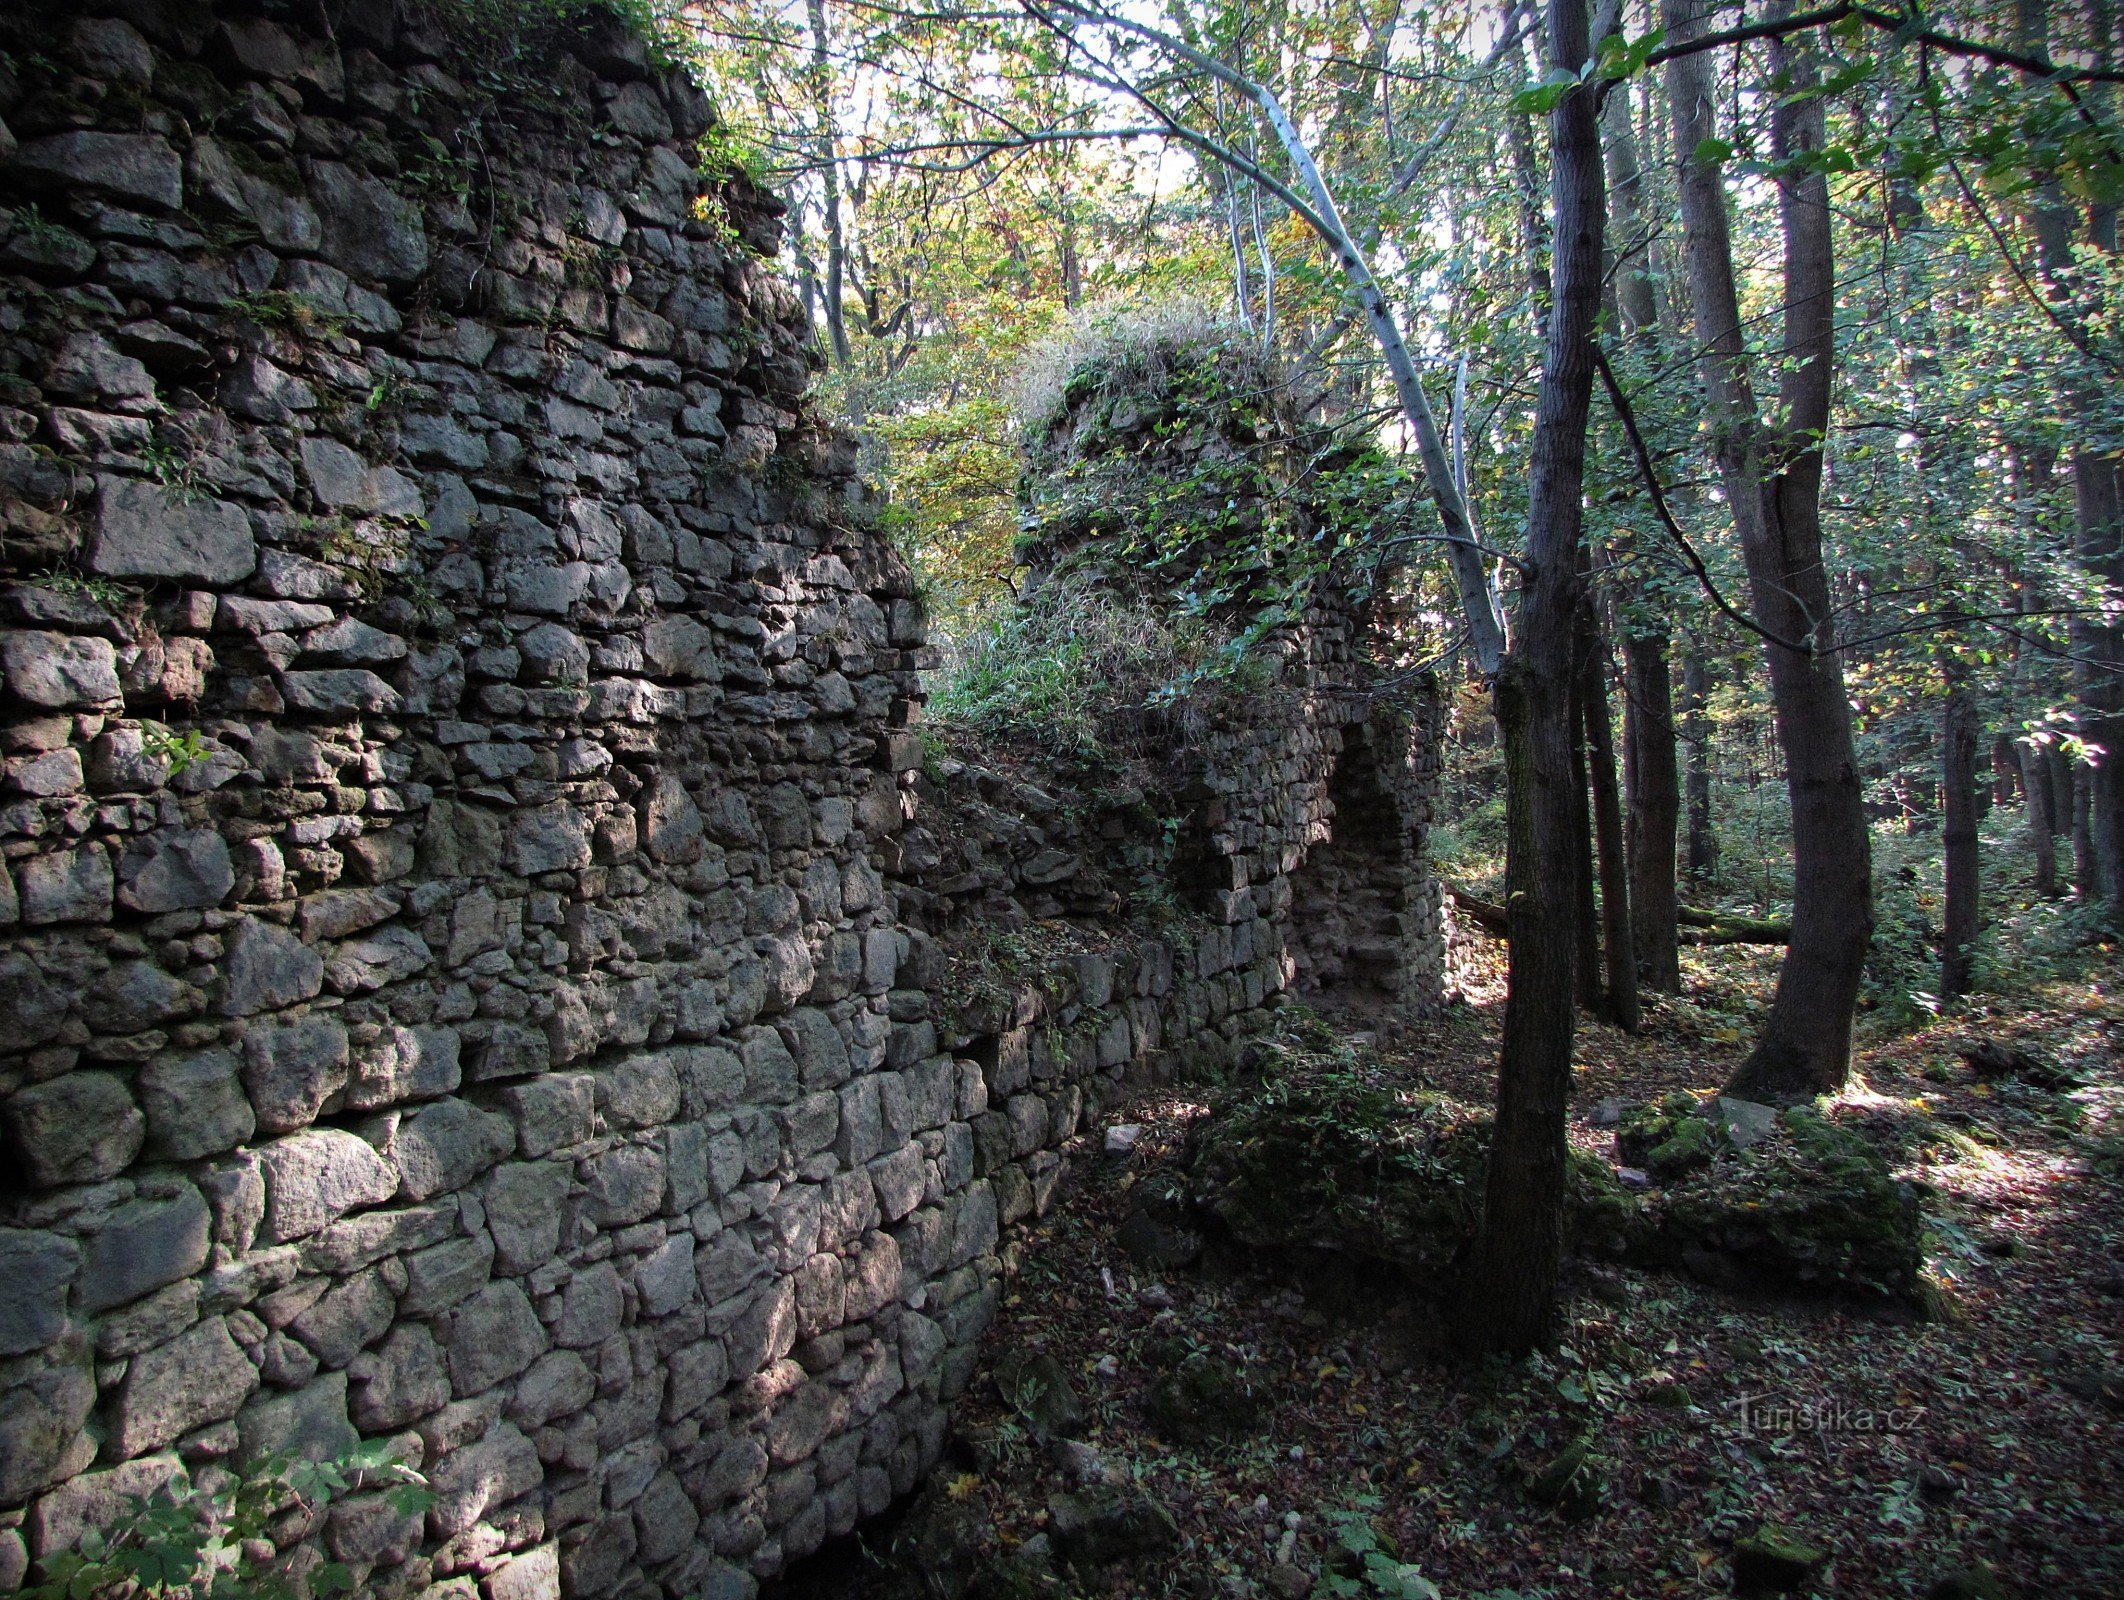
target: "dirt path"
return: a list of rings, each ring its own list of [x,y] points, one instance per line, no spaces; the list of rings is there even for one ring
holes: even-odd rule
[[[1575,1274],[1567,1336],[1550,1356],[1472,1367],[1442,1353],[1433,1312],[1359,1287],[1306,1298],[1266,1260],[1157,1275],[1136,1265],[1121,1238],[1143,1192],[1167,1180],[1207,1092],[1168,1094],[1128,1109],[1144,1133],[1134,1155],[1119,1162],[1082,1140],[1064,1196],[1044,1221],[1020,1234],[985,1370],[960,1404],[957,1448],[940,1491],[1003,1553],[1041,1532],[1065,1473],[988,1376],[999,1359],[1046,1352],[1059,1360],[1088,1411],[1080,1441],[1173,1513],[1178,1549],[1086,1584],[1029,1584],[1023,1592],[1241,1597],[1293,1593],[1334,1554],[1336,1517],[1355,1512],[1445,1596],[1648,1596],[1727,1592],[1733,1541],[1765,1522],[1785,1525],[1832,1558],[1819,1592],[1862,1597],[1923,1596],[1944,1575],[1986,1560],[2015,1595],[2124,1598],[2124,1401],[2099,1386],[2124,1364],[2124,1114],[2117,1061],[2124,1014],[2108,984],[2045,994],[2042,1009],[1940,1026],[1870,1050],[1837,1113],[1883,1142],[1901,1173],[1928,1187],[1929,1261],[1955,1312],[1953,1320],[1894,1319],[1815,1301],[1748,1299],[1656,1273],[1589,1267]],[[1594,1026],[1582,1032],[1574,1142],[1606,1156],[1609,1137],[1583,1120],[1600,1099],[1716,1087],[1738,1047],[1718,1020],[1720,995],[1698,990],[1696,1005],[1669,1009],[1637,1040]],[[1161,1438],[1146,1401],[1183,1344],[1241,1375],[1265,1401],[1260,1430],[1235,1443],[1186,1447]],[[1375,1041],[1392,1068],[1478,1103],[1489,1099],[1496,1007],[1480,1006]],[[782,1586],[785,1596],[922,1594],[888,1527],[871,1536],[872,1552],[831,1551]],[[1950,1047],[1974,1029],[2023,1041],[2090,1082],[2074,1095],[1973,1081]],[[1598,1497],[1566,1516],[1529,1498],[1524,1478],[1587,1435]],[[1422,1586],[1337,1588],[1330,1578],[1314,1592],[1421,1596]]]

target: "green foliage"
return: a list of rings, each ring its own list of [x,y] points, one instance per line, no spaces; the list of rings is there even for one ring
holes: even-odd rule
[[[143,748],[149,757],[167,765],[169,776],[174,778],[200,764],[213,752],[199,729],[189,729],[178,732],[157,724],[148,724],[144,730]]]
[[[1212,714],[1230,698],[1266,687],[1266,669],[1258,658],[1230,651],[1231,638],[1202,618],[1164,616],[1138,602],[1072,583],[1063,573],[1052,578],[1025,601],[977,630],[932,696],[931,713],[943,725],[1088,761],[1155,754],[1163,747],[1152,714]]]
[[[374,1440],[329,1461],[274,1456],[236,1472],[202,1469],[196,1481],[182,1477],[146,1496],[131,1497],[111,1527],[85,1529],[78,1548],[46,1558],[42,1582],[21,1590],[24,1600],[215,1600],[297,1600],[352,1591],[354,1577],[337,1561],[305,1566],[275,1548],[272,1535],[291,1513],[311,1515],[357,1488],[383,1491],[399,1515],[417,1515],[435,1500],[418,1473],[391,1458],[389,1442]]]
[[[1422,1575],[1419,1565],[1398,1561],[1390,1543],[1378,1531],[1372,1518],[1381,1502],[1377,1496],[1361,1496],[1355,1508],[1329,1512],[1328,1519],[1333,1544],[1318,1583],[1321,1594],[1345,1600],[1441,1600],[1441,1590]]]

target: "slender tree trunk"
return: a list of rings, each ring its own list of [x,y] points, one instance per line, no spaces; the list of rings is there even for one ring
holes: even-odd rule
[[[817,126],[815,131],[816,159],[822,187],[822,207],[827,249],[823,272],[822,291],[831,353],[836,366],[847,367],[851,357],[844,306],[846,257],[837,151],[837,129],[832,95],[834,78],[824,0],[807,0],[807,13],[812,35],[812,85]]]
[[[2082,899],[2091,899],[2099,893],[2099,869],[2091,817],[2094,786],[2093,769],[2083,762],[2068,762],[2068,778],[2061,784],[2053,772],[2053,794],[2062,791],[2069,808],[2069,829],[2073,858],[2074,887]]]
[[[1632,943],[1641,980],[1657,993],[1680,993],[1675,873],[1679,801],[1667,628],[1652,621],[1660,602],[1638,594],[1625,606],[1619,627],[1625,671],[1624,757]],[[1643,228],[1644,188],[1631,115],[1633,88],[1624,83],[1612,89],[1603,111],[1603,144],[1610,195],[1609,240],[1616,263],[1616,302],[1625,334],[1658,347],[1659,313],[1652,253]]]
[[[1713,823],[1709,720],[1706,714],[1710,685],[1710,672],[1701,648],[1693,644],[1684,656],[1684,735],[1688,752],[1686,768],[1687,847],[1687,869],[1692,882],[1703,883],[1716,877],[1719,851],[1717,834]]]
[[[2043,746],[2043,756],[2048,770],[2050,803],[2049,826],[2054,836],[2071,836],[2079,825],[2080,804],[2075,800],[2076,787],[2081,781],[2078,775],[2078,765],[2057,742]]]
[[[1625,742],[1630,777],[1629,824],[1630,901],[1639,970],[1646,985],[1658,993],[1678,995],[1681,990],[1678,955],[1676,864],[1676,838],[1680,806],[1673,707],[1666,637],[1652,634],[1630,634],[1623,643],[1626,672]]]
[[[1575,936],[1574,993],[1576,1003],[1596,1015],[1600,1009],[1602,991],[1600,929],[1594,854],[1594,835],[1588,791],[1587,727],[1582,678],[1575,665],[1577,644],[1574,639],[1574,666],[1569,695],[1572,842]]]
[[[1565,95],[1550,114],[1553,209],[1551,308],[1531,450],[1527,549],[1518,634],[1497,686],[1498,716],[1513,772],[1509,864],[1511,930],[1508,985],[1495,1124],[1481,1228],[1474,1246],[1463,1305],[1463,1329],[1474,1342],[1493,1350],[1518,1351],[1542,1342],[1553,1333],[1560,1265],[1574,1010],[1570,1002],[1573,937],[1569,843],[1572,641],[1580,588],[1578,570],[1587,421],[1594,370],[1592,342],[1602,277],[1603,184],[1592,96],[1581,88]],[[1574,75],[1591,54],[1584,0],[1548,0],[1550,59]]]
[[[1601,893],[1601,934],[1605,980],[1603,1011],[1609,1021],[1626,1032],[1635,1032],[1641,1022],[1622,808],[1618,785],[1612,718],[1607,691],[1607,653],[1596,616],[1589,605],[1582,610],[1584,639],[1580,663],[1581,701],[1587,734],[1587,752]]]
[[[1992,777],[1991,805],[2001,808],[2011,805],[2016,801],[2019,776],[2019,765],[2011,737],[2002,731],[1995,735],[1991,751]]]
[[[1873,924],[1868,835],[1821,543],[1820,489],[1834,351],[1832,247],[1826,180],[1819,171],[1789,174],[1778,182],[1784,241],[1784,332],[1779,390],[1782,430],[1767,437],[1757,412],[1735,283],[1724,187],[1718,163],[1710,61],[1690,54],[1667,64],[1676,149],[1686,153],[1680,187],[1691,289],[1719,465],[1747,567],[1754,612],[1772,634],[1807,647],[1767,646],[1769,673],[1791,804],[1794,869],[1793,932],[1767,1020],[1729,1089],[1753,1099],[1797,1099],[1836,1089],[1848,1073],[1852,1019]],[[1822,146],[1822,103],[1796,95],[1780,99],[1772,114],[1773,147],[1782,161]],[[1770,50],[1772,68],[1801,93],[1816,80],[1810,53],[1781,39]],[[1667,0],[1670,35],[1681,40],[1701,32],[1693,0]]]
[[[2022,742],[2018,747],[2022,773],[2027,831],[2034,863],[2034,890],[2041,899],[2054,898],[2058,892],[2055,815],[2050,761],[2043,747],[2031,740]]]
[[[1976,758],[1978,738],[1976,706],[1969,686],[1961,674],[1950,667],[1942,728],[1943,834],[1945,885],[1940,993],[1949,999],[1967,994],[1973,985],[1976,942],[1980,931],[1980,897]]]
[[[2076,880],[2082,878],[2079,859],[2087,861],[2082,890],[2124,909],[2124,673],[2116,664],[2124,654],[2124,634],[2101,615],[2074,615],[2068,623],[2081,738],[2104,753],[2082,783],[2076,774],[2075,805],[2084,786],[2088,835],[2083,853],[2075,831]],[[2124,586],[2124,502],[2116,464],[2105,438],[2107,385],[2082,371],[2068,383],[2066,397],[2074,425],[2068,460],[2073,492],[2075,562],[2090,581],[2114,595]],[[2054,180],[2037,185],[2030,217],[2046,289],[2056,314],[2071,326],[2085,328],[2087,305],[2074,252],[2075,215],[2060,185]],[[2048,52],[2047,6],[2040,0],[2018,0],[2017,26],[2023,48]],[[2107,205],[2086,216],[2085,242],[2095,251],[2109,255],[2115,248],[2115,212]],[[2106,58],[2110,41],[2107,7],[2097,8],[2096,44]]]

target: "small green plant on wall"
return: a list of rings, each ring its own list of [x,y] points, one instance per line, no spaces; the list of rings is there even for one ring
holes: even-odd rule
[[[373,1441],[325,1462],[272,1456],[235,1472],[215,1473],[205,1489],[180,1478],[146,1496],[133,1496],[110,1527],[85,1529],[77,1548],[46,1559],[40,1583],[19,1591],[28,1600],[206,1600],[210,1597],[280,1600],[351,1592],[356,1580],[344,1564],[328,1561],[309,1566],[275,1547],[271,1531],[291,1516],[306,1520],[354,1489],[381,1490],[401,1516],[424,1512],[435,1500],[417,1471],[390,1459],[386,1441]]]

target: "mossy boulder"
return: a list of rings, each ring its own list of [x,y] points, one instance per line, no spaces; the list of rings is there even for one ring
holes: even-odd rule
[[[1185,1357],[1153,1382],[1144,1407],[1159,1436],[1171,1442],[1191,1446],[1231,1441],[1252,1434],[1261,1424],[1261,1404],[1246,1382],[1226,1361],[1200,1351]]]
[[[1421,1276],[1449,1272],[1472,1239],[1480,1217],[1491,1126],[1490,1118],[1433,1091],[1392,1091],[1345,1076],[1294,1085],[1274,1082],[1232,1094],[1193,1130],[1187,1166],[1196,1202],[1240,1244],[1271,1251],[1321,1251],[1393,1263]],[[1589,1254],[1626,1258],[1646,1244],[1644,1208],[1603,1163],[1575,1152],[1570,1157],[1566,1212],[1567,1235],[1573,1247]]]
[[[1811,1587],[1827,1563],[1829,1553],[1791,1530],[1777,1525],[1764,1525],[1755,1533],[1736,1542],[1732,1555],[1735,1592],[1744,1596],[1768,1596],[1802,1592]]]
[[[1810,1107],[1792,1107],[1781,1114],[1776,1134],[1747,1151],[1730,1151],[1667,1189],[1657,1203],[1659,1255],[1709,1281],[1733,1285],[1782,1284],[1915,1301],[1921,1260],[1921,1222],[1915,1190],[1895,1178],[1886,1161],[1864,1137],[1825,1119]]]

